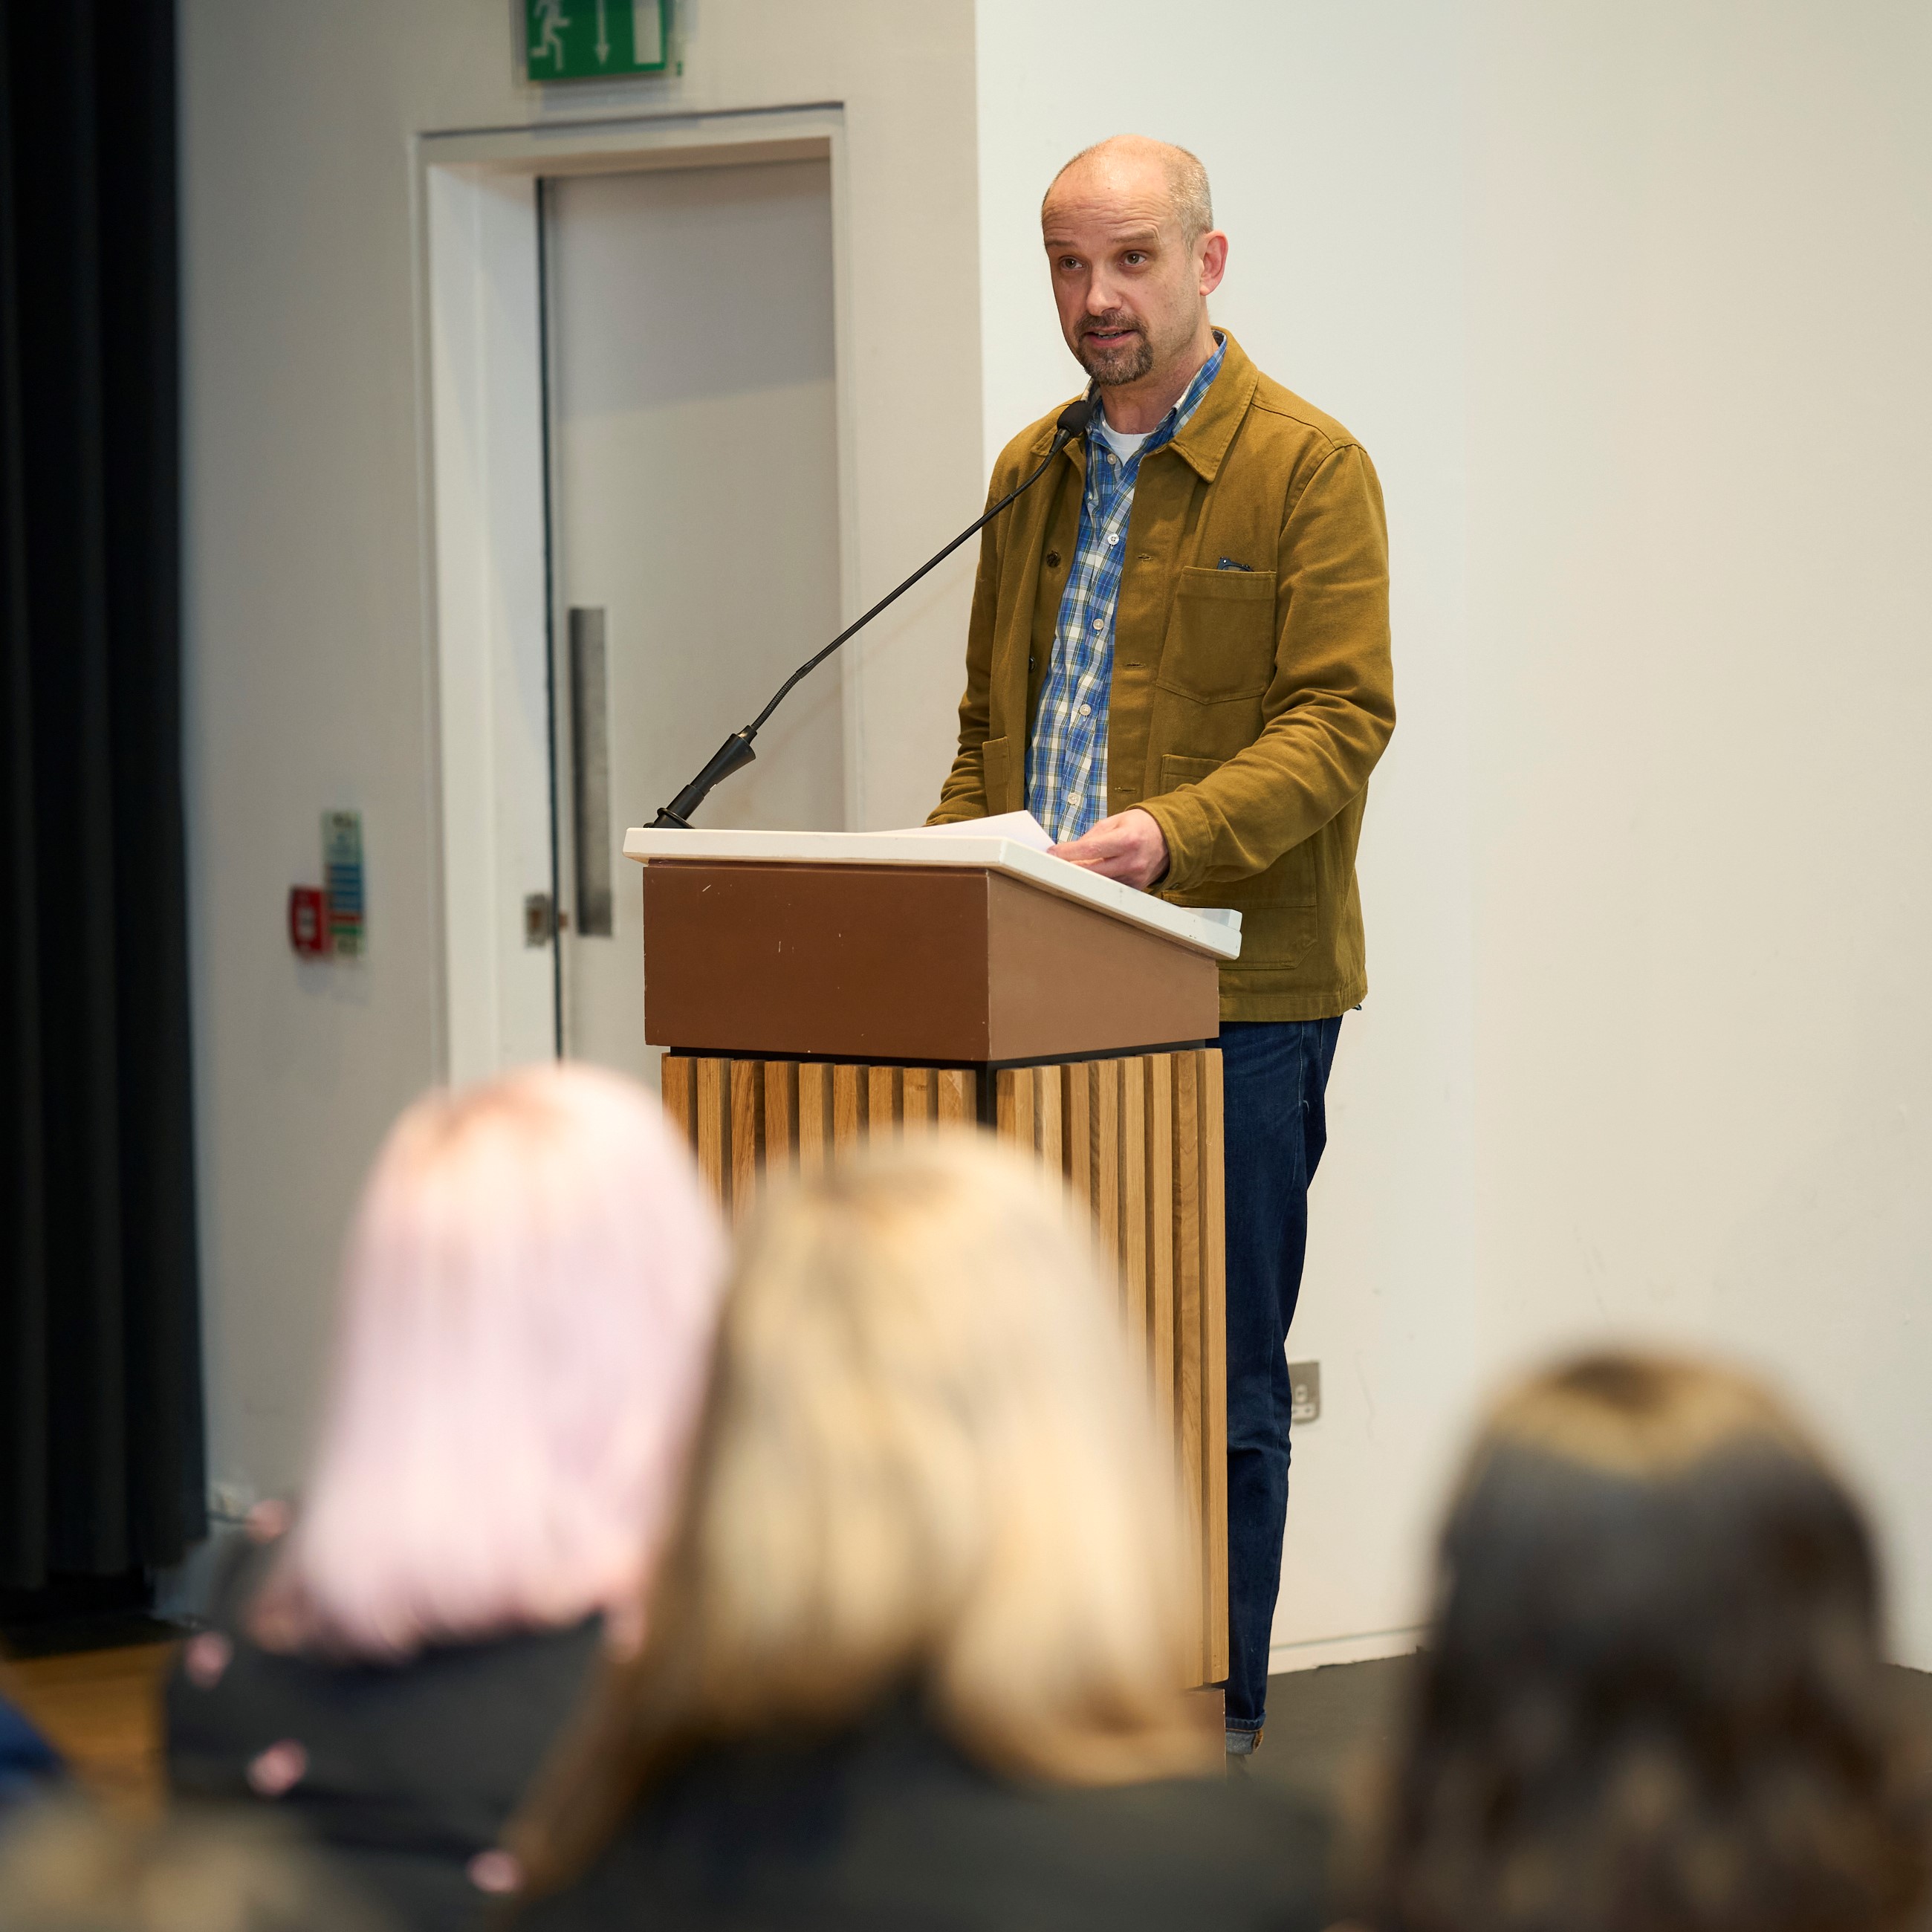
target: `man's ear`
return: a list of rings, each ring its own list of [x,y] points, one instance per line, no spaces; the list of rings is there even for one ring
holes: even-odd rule
[[[1228,237],[1223,231],[1213,230],[1203,236],[1196,248],[1199,271],[1199,292],[1204,296],[1212,293],[1219,286],[1225,274],[1228,246]]]

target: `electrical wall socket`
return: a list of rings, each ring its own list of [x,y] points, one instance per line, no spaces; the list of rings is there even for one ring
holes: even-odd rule
[[[1297,1425],[1318,1421],[1321,1414],[1321,1370],[1318,1361],[1288,1363],[1292,1394],[1292,1421]]]

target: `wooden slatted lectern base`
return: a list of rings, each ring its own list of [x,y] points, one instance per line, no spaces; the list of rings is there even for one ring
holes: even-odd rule
[[[662,1065],[664,1100],[689,1136],[701,1168],[734,1219],[746,1211],[765,1166],[820,1172],[842,1149],[944,1123],[971,1124],[980,1116],[980,1079],[994,1083],[996,1132],[1054,1166],[1094,1216],[1100,1245],[1120,1282],[1120,1311],[1132,1365],[1146,1378],[1157,1427],[1172,1441],[1190,1540],[1186,1558],[1197,1584],[1190,1650],[1202,1683],[1216,1683],[1227,1676],[1224,1196],[1221,1054],[1209,1048],[982,1070],[811,1060],[698,1058],[668,1052]]]

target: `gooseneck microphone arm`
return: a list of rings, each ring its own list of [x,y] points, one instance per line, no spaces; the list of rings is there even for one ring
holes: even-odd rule
[[[689,818],[718,782],[756,758],[752,742],[791,689],[833,653],[1036,482],[1069,441],[1084,433],[1102,405],[1091,393],[1066,407],[1057,420],[1054,438],[1048,454],[1035,470],[926,562],[789,676],[752,722],[728,737],[698,774],[655,818],[652,828],[690,829]]]

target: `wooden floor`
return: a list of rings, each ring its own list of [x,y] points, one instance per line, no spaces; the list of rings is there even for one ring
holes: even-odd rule
[[[163,1795],[159,1700],[160,1682],[176,1646],[164,1642],[0,1662],[0,1688],[57,1748],[86,1786],[112,1805],[144,1812],[159,1810]]]

